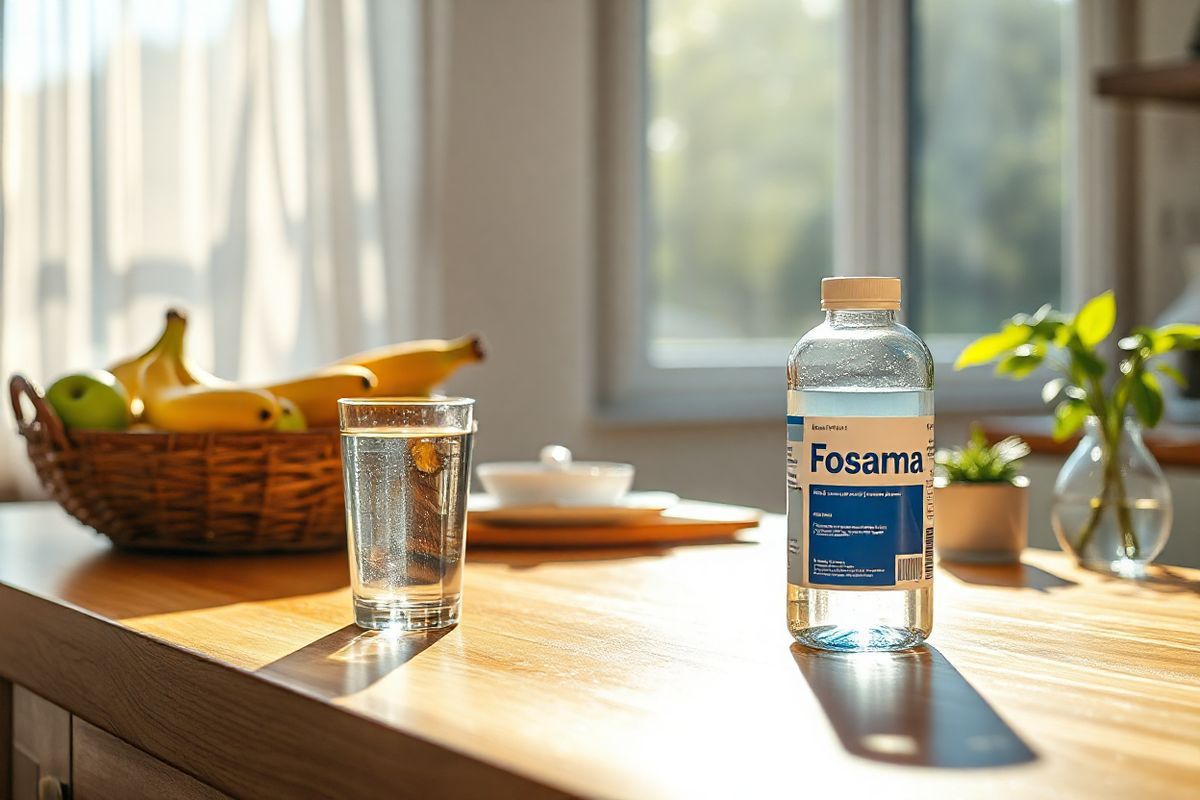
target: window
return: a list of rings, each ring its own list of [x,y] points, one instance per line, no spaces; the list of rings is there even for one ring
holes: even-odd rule
[[[917,0],[913,6],[911,37],[910,152],[911,256],[907,294],[908,318],[924,336],[976,334],[994,328],[1002,318],[1049,303],[1062,303],[1067,253],[1069,210],[1067,155],[1071,131],[1069,106],[1072,18],[1070,4],[1058,0]]]
[[[656,365],[684,364],[724,353],[735,357],[753,343],[776,358],[822,316],[806,293],[832,272],[835,144],[837,125],[839,12],[833,0],[755,0],[751,2],[704,2],[700,0],[654,0],[649,6],[646,144],[649,224],[645,255],[651,285],[649,358]]]
[[[615,83],[635,126],[633,168],[641,173],[629,193],[614,195],[613,216],[642,210],[621,267],[636,274],[618,283],[626,295],[609,303],[616,325],[634,332],[617,334],[615,406],[723,386],[722,417],[732,401],[760,416],[781,405],[780,374],[790,344],[818,320],[819,278],[832,274],[899,274],[905,281],[905,321],[927,339],[940,363],[947,363],[968,337],[993,328],[1002,318],[1043,304],[1071,303],[1072,162],[1075,18],[1072,0],[913,0],[903,3],[843,3],[838,0],[651,0],[623,5],[629,20],[608,30],[641,41],[640,72]],[[1037,399],[1028,385],[987,386],[986,375],[953,375],[943,367],[938,389],[972,387],[968,394],[1001,407]],[[860,240],[878,230],[896,231],[865,250]]]

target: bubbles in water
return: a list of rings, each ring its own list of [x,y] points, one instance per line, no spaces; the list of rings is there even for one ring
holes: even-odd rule
[[[415,435],[351,433],[342,435],[343,456],[348,476],[346,485],[348,517],[350,532],[353,589],[356,599],[381,603],[436,603],[459,596],[469,468],[470,433],[436,434],[425,430]]]

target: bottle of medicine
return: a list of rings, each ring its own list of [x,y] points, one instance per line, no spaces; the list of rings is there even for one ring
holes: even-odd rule
[[[916,334],[896,321],[901,299],[900,279],[885,277],[824,278],[820,300],[827,319],[798,340],[788,361],[787,431],[788,627],[802,645],[842,651],[905,649],[922,643],[932,629],[933,537],[934,370],[930,350]]]

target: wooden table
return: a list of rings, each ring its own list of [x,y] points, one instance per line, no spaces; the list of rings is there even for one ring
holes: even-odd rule
[[[1030,550],[1020,567],[941,567],[936,580],[936,622],[931,647],[901,654],[825,655],[794,646],[784,626],[784,537],[779,517],[739,543],[613,552],[470,552],[463,623],[444,635],[392,637],[362,633],[352,625],[343,554],[231,559],[120,555],[51,505],[0,508],[0,674],[100,728],[226,794],[264,797],[762,797],[1196,797],[1200,787],[1200,572],[1159,568],[1138,584],[1078,570],[1057,553]]]

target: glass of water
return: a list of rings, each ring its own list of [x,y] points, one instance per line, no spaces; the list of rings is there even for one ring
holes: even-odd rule
[[[459,617],[467,503],[474,424],[474,400],[466,398],[399,398],[391,399],[340,399],[339,412],[355,623],[367,629],[432,630],[454,625]]]

